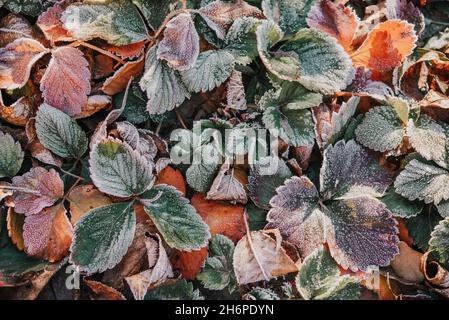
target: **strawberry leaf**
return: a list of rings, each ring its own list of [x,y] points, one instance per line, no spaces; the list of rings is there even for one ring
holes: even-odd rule
[[[429,241],[430,250],[435,250],[438,254],[440,262],[449,265],[449,218],[444,219],[438,224],[435,228],[431,234],[431,237]]]
[[[12,177],[16,175],[21,168],[24,156],[24,153],[19,142],[15,142],[11,135],[0,131],[0,148],[2,151],[0,154],[0,178],[8,177]]]

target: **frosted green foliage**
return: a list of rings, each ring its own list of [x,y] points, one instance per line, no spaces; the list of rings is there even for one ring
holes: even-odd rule
[[[353,139],[347,142],[343,141],[336,142],[335,146],[330,146],[324,151],[323,160],[323,164],[320,173],[320,193],[325,200],[342,196],[350,190],[354,186],[371,188],[373,192],[383,194],[389,186],[391,179],[386,171],[381,168],[374,156],[369,154],[361,145],[357,144]]]
[[[449,217],[449,201],[445,200],[442,201],[436,205],[438,212],[442,217],[447,218]]]
[[[319,93],[312,92],[308,90],[303,86],[297,82],[281,81],[281,84],[275,84],[276,88],[265,93],[259,101],[259,106],[264,110],[270,107],[276,107],[293,110],[309,108],[320,104],[324,97]]]
[[[330,254],[329,251],[321,247],[308,256],[304,261],[296,278],[296,287],[303,298],[308,300],[312,299],[321,300],[352,300],[360,298],[362,288],[361,284],[354,278],[347,275],[341,276],[338,266]]]
[[[270,209],[270,200],[276,193],[276,189],[284,183],[284,181],[292,176],[291,171],[282,159],[278,159],[276,169],[276,171],[265,174],[263,164],[258,161],[254,164],[248,179],[248,183],[247,187],[248,191],[248,195],[255,204],[259,207],[266,210]]]
[[[284,34],[277,24],[272,21],[263,21],[258,27],[256,31],[257,45],[258,52],[260,57],[267,69],[281,79],[291,81],[297,81],[300,76],[299,63],[297,54],[290,52],[284,52],[280,51],[272,52],[271,48],[276,44],[283,39]]]
[[[42,104],[38,110],[36,120],[36,133],[42,145],[57,155],[64,157],[70,157],[81,158],[88,148],[88,140],[86,134],[78,124],[68,115],[61,111],[46,104]]]
[[[378,107],[374,107],[367,112],[363,121],[357,128],[355,132],[356,136],[358,142],[367,147],[376,151],[384,152],[397,148],[401,143],[405,134],[405,128],[395,110],[395,109],[389,106],[382,106]]]
[[[163,184],[156,186],[145,194],[141,200],[145,210],[152,220],[163,237],[165,241],[170,247],[185,251],[198,250],[206,246],[210,237],[211,237],[208,226],[202,219],[186,198],[177,190],[171,186]]]
[[[273,289],[258,287],[253,287],[250,292],[249,292],[243,297],[247,300],[280,300],[280,298],[277,293],[272,290]]]
[[[441,220],[441,216],[433,210],[424,210],[423,212],[415,217],[410,218],[405,220],[406,225],[409,233],[413,240],[414,245],[415,245],[422,251],[428,251],[429,247],[430,234],[438,224]]]
[[[32,16],[37,16],[45,9],[44,6],[40,0],[3,0],[5,1],[0,1],[0,7],[4,4],[5,7],[9,10],[15,13],[19,13]]]
[[[153,165],[146,160],[137,150],[133,150],[128,144],[115,140],[109,139],[97,144],[91,152],[89,161],[90,167],[91,177],[94,183],[99,190],[107,194],[120,197],[128,197],[141,194],[151,187],[154,181],[153,171]]]
[[[200,54],[194,66],[186,71],[181,71],[181,75],[182,79],[189,91],[197,93],[200,92],[206,92],[211,91],[225,82],[230,77],[235,65],[235,59],[232,54],[231,54],[225,50],[208,50]]]
[[[198,289],[194,290],[192,283],[183,279],[181,280],[171,280],[155,288],[149,290],[146,294],[144,299],[147,300],[204,300],[204,299]]]
[[[294,147],[313,145],[315,137],[314,126],[312,116],[309,110],[280,109],[276,107],[269,107],[264,112],[262,119],[267,129],[275,129],[279,131],[279,137]]]
[[[147,109],[150,114],[161,114],[174,109],[182,104],[186,98],[190,98],[190,94],[181,79],[178,72],[170,68],[164,61],[158,60],[156,54],[157,48],[155,46],[149,50],[145,63],[145,71],[143,76],[140,81],[140,88],[147,93],[148,100],[147,105]]]
[[[147,103],[147,99],[145,93],[140,89],[138,80],[134,80],[131,85],[122,115],[126,120],[134,124],[139,124],[144,122],[151,118],[146,109]],[[122,106],[125,92],[123,92],[118,94],[113,97],[113,104],[115,108],[119,108]]]
[[[227,286],[230,294],[236,289],[236,281],[233,269],[233,262],[234,244],[228,237],[221,235],[214,235],[209,246],[209,255],[205,262],[204,266],[201,271],[196,277],[197,280],[200,280],[204,287],[210,290],[224,290]]]
[[[360,99],[359,97],[351,97],[347,103],[343,102],[338,111],[334,111],[325,104],[322,104],[312,109],[313,118],[315,123],[315,132],[318,145],[322,150],[326,148],[329,145],[334,143],[341,138],[344,133],[357,109]]]
[[[433,160],[441,166],[447,167],[446,158],[446,129],[426,115],[421,115],[416,124],[410,122],[407,128],[407,134],[411,144],[415,150],[428,160]]]
[[[385,204],[395,217],[408,218],[416,216],[421,212],[423,208],[423,204],[418,201],[410,201],[395,192],[392,187],[380,200]]]
[[[209,191],[215,177],[217,170],[217,165],[209,165],[201,163],[199,164],[193,164],[187,169],[186,174],[186,180],[189,186],[193,188],[196,192],[205,192]]]
[[[278,23],[281,28],[286,34],[286,35],[290,35],[298,31],[299,29],[307,26],[306,19],[309,11],[316,0],[263,0],[262,5],[263,11],[266,17]]]
[[[425,163],[419,160],[413,159],[407,164],[402,172],[397,177],[394,184],[397,193],[398,193],[410,200],[422,200],[426,203],[435,203],[437,206],[441,201],[449,199],[449,172],[442,168],[436,166],[430,163]]]
[[[145,25],[137,9],[130,0],[116,0],[106,4],[100,4],[76,3],[69,6],[63,13],[61,20],[65,29],[69,31],[72,36],[78,40],[87,41],[96,38],[100,38],[111,44],[119,46],[141,41],[147,39],[147,33]]]
[[[244,18],[240,18],[235,21],[230,28],[226,36],[225,41],[225,47],[235,58],[238,63],[244,65],[251,63],[253,59],[257,57],[258,53],[257,49],[256,28],[260,25],[261,21],[257,19],[250,17],[246,17]]]
[[[111,204],[93,209],[87,213],[77,222],[74,232],[74,237],[71,249],[70,261],[82,271],[90,274],[98,272],[102,272],[113,267],[118,264],[126,253],[133,240],[136,226],[136,220],[131,201]]]
[[[351,60],[349,56],[335,39],[324,32],[317,29],[301,29],[288,40],[285,44],[280,47],[280,51],[291,53],[295,53],[299,62],[299,82],[310,90],[320,92],[324,94],[332,94],[346,88],[352,81],[355,73]]]
[[[267,219],[268,223],[267,228],[274,228],[279,230],[284,240],[289,242],[298,247],[301,255],[303,257],[308,255],[324,242],[324,237],[322,221],[323,216],[318,206],[319,200],[319,194],[312,182],[306,176],[298,177],[295,176],[285,181],[283,185],[276,189],[276,195],[271,199],[270,204],[272,208],[267,215]]]
[[[16,175],[19,171],[21,167],[24,157],[24,153],[19,142],[15,142],[11,135],[7,133],[0,132],[0,178],[8,177],[12,177]]]
[[[388,266],[393,258],[399,253],[398,245],[399,241],[397,234],[398,232],[397,223],[391,213],[383,203],[377,199],[369,196],[359,196],[352,198],[347,198],[329,203],[325,210],[326,217],[324,225],[326,232],[326,239],[332,255],[339,265],[345,269],[366,271],[368,267],[373,265],[380,266]]]
[[[439,224],[435,228],[431,234],[431,237],[429,242],[430,250],[434,250],[438,253],[439,257],[439,261],[449,267],[449,218],[445,219],[441,220]]]
[[[170,12],[174,10],[179,1],[176,0],[131,0],[139,9],[143,14],[146,20],[154,31],[157,31],[162,24],[165,18]]]

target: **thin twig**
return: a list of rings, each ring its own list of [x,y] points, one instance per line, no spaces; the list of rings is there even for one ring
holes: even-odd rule
[[[61,202],[62,203],[66,200],[67,200],[68,197],[75,187],[80,183],[83,178],[79,177],[70,188],[64,196]]]
[[[82,46],[86,47],[98,52],[111,58],[117,61],[121,64],[125,64],[125,62],[120,58],[106,50],[100,48],[96,46],[86,42],[81,41],[77,41],[67,45],[73,47]]]
[[[184,129],[188,130],[188,128],[185,123],[184,120],[180,114],[178,110],[175,109],[175,113],[178,121],[179,121],[181,125]]]
[[[70,172],[65,170],[60,167],[59,170],[60,170],[65,174],[63,175],[68,175],[75,178],[80,179],[83,181],[87,181],[87,180],[81,177]]]

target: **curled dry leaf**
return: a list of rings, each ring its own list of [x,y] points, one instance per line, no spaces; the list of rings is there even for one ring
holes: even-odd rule
[[[106,95],[94,95],[88,97],[88,100],[86,105],[82,107],[81,113],[78,114],[73,118],[78,119],[87,118],[102,110],[110,108],[112,102],[110,97]]]
[[[13,208],[9,207],[7,214],[7,222],[8,234],[11,239],[12,243],[14,243],[19,250],[22,251],[25,249],[25,245],[23,237],[23,227],[25,220],[24,215],[19,214],[15,212]]]
[[[401,241],[399,244],[399,253],[391,262],[391,266],[396,274],[403,279],[410,282],[415,283],[419,283],[424,280],[424,276],[420,267],[421,261],[423,254],[414,250],[408,246],[405,242]]]
[[[275,229],[274,230],[256,231],[252,231],[241,239],[237,244],[235,248],[233,260],[235,274],[239,284],[245,284],[252,283],[263,280],[267,281],[273,278],[285,275],[289,273],[298,271],[297,267],[281,246],[282,239],[278,231]],[[274,235],[274,239],[269,235]]]
[[[223,164],[214,181],[208,193],[206,198],[209,200],[214,200],[236,202],[243,204],[246,204],[248,200],[247,197],[245,186],[248,182],[248,179],[245,171],[239,168],[231,168],[228,163]]]
[[[13,125],[18,126],[24,127],[30,119],[31,117],[35,116],[36,106],[34,97],[30,97],[26,96],[20,98],[12,104],[10,106],[6,106],[3,101],[2,95],[0,92],[0,118]]]
[[[126,298],[119,292],[115,289],[104,284],[100,282],[91,280],[84,280],[84,282],[88,287],[90,289],[90,293],[89,294],[92,300],[126,300]]]

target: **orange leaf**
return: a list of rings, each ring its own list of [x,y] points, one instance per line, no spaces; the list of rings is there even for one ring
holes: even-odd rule
[[[56,4],[40,15],[36,23],[44,33],[45,37],[53,43],[59,41],[72,41],[74,40],[66,29],[65,30],[61,21],[60,21],[63,12],[66,6],[65,0],[61,2]]]
[[[126,300],[124,296],[119,292],[113,288],[106,285],[100,282],[95,281],[91,280],[85,280],[86,285],[89,287],[90,291],[90,296],[92,300]]]
[[[109,51],[120,56],[121,58],[126,59],[130,59],[138,57],[142,53],[145,46],[145,41],[140,41],[142,42],[132,43],[127,45],[121,46],[112,46],[107,49]]]
[[[131,77],[138,77],[142,73],[144,66],[144,61],[143,57],[136,61],[129,62],[124,65],[105,81],[102,88],[102,91],[107,94],[112,96],[125,90],[128,83]]]
[[[30,77],[31,69],[35,62],[49,52],[40,42],[29,38],[20,38],[9,44],[4,48],[0,48],[0,88],[10,90],[20,88],[24,86]]]
[[[395,20],[391,20],[379,24],[376,28],[371,31],[366,39],[363,43],[351,56],[355,66],[363,66],[375,71],[383,72],[388,71],[396,67],[400,66],[407,56],[410,55],[415,47],[415,43],[417,39],[413,25],[403,21]]]
[[[80,50],[72,47],[60,47],[52,52],[52,58],[44,75],[42,78],[40,88],[43,94],[44,99],[46,103],[72,116],[79,114],[88,101],[87,97],[91,90],[90,79],[91,76],[87,61]]]
[[[246,232],[243,218],[244,206],[238,205],[234,205],[222,202],[207,200],[203,194],[196,194],[191,198],[191,203],[209,227],[211,234],[221,234],[226,236],[235,242],[241,239]]]
[[[171,258],[171,262],[174,268],[179,270],[183,277],[184,278],[190,280],[194,280],[196,276],[200,271],[204,263],[204,262],[208,255],[208,251],[207,246],[199,250],[188,252],[184,251],[176,250],[174,255]]]
[[[19,250],[24,251],[25,247],[23,236],[24,215],[17,214],[14,210],[13,208],[9,208],[7,214],[7,221],[8,235],[10,236],[11,240],[16,246]]]
[[[101,192],[92,185],[82,185],[74,188],[69,194],[67,199],[69,200],[70,204],[71,224],[75,225],[78,220],[85,214],[92,209],[112,203],[111,199],[107,196]]]
[[[165,184],[173,186],[185,196],[186,192],[186,186],[184,178],[181,172],[181,171],[175,169],[169,166],[165,168],[159,173],[155,185],[161,184]]]

